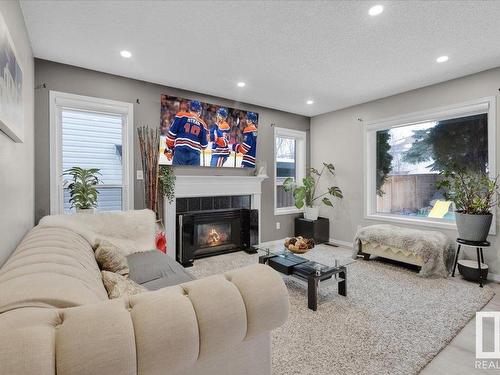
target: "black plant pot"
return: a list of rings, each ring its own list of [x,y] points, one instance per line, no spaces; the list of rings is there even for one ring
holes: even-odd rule
[[[465,260],[459,260],[458,263],[458,269],[463,278],[470,281],[479,281],[479,271],[477,261]],[[481,267],[481,279],[486,281],[488,273],[488,266],[482,262]]]

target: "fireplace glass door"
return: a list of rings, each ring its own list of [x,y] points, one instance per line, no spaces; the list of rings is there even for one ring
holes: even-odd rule
[[[222,222],[220,223],[215,223],[197,224],[197,247],[202,248],[218,246],[229,244],[231,243],[231,222]]]

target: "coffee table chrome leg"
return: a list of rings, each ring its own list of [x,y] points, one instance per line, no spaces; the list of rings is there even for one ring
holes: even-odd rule
[[[319,279],[313,276],[312,276],[308,278],[308,308],[314,311],[318,310],[317,309],[317,307],[318,287]]]
[[[343,280],[338,283],[338,293],[343,296],[346,296],[346,291],[347,287],[346,282],[347,274],[346,276],[347,271],[345,266],[341,272],[339,272],[339,277]]]

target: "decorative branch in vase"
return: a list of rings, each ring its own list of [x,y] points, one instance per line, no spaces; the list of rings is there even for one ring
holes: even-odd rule
[[[286,179],[283,184],[285,191],[294,193],[293,194],[295,205],[298,209],[305,207],[304,218],[311,220],[317,220],[319,213],[319,207],[314,205],[315,202],[325,204],[326,206],[333,207],[333,203],[329,197],[343,199],[343,194],[341,190],[338,186],[329,186],[323,194],[316,195],[316,191],[320,180],[324,172],[327,171],[333,176],[335,176],[335,169],[332,163],[323,163],[323,166],[320,172],[315,168],[308,168],[309,175],[302,180],[302,185],[297,185],[296,180],[290,177]]]
[[[159,165],[159,150],[160,134],[158,129],[151,129],[145,125],[137,128],[140,152],[141,153],[143,174],[144,178],[144,192],[145,206],[149,209],[153,210],[158,218],[158,187]]]

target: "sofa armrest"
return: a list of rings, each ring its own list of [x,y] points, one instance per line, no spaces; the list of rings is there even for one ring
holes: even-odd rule
[[[171,373],[194,365],[197,360],[216,355],[258,335],[276,328],[284,323],[288,317],[289,304],[287,291],[280,275],[270,268],[262,265],[254,265],[183,284],[133,296],[129,299],[112,300],[101,303],[60,310],[61,321],[56,334],[57,375],[76,374],[148,374]]]

